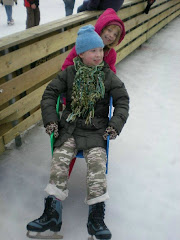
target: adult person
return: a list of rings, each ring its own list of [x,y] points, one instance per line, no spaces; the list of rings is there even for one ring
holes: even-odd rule
[[[38,26],[40,22],[40,15],[39,4],[39,0],[24,0],[24,4],[26,8],[27,12],[26,27],[26,29],[36,26]]]
[[[74,6],[75,2],[75,0],[63,0],[65,5],[65,8],[66,16],[72,15],[73,13]]]
[[[17,6],[17,0],[0,0],[0,2],[3,6],[3,3],[6,11],[7,18],[7,22],[8,26],[14,25],[14,19],[12,17],[12,6],[14,5],[14,1],[15,2]]]
[[[88,10],[86,11],[99,10],[105,10],[109,8],[111,8],[115,10],[116,12],[120,9],[123,4],[124,0],[84,0],[82,5],[78,7],[77,12],[82,12]]]

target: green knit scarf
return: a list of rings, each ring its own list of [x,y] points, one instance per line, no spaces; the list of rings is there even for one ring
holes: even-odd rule
[[[67,122],[71,121],[75,121],[76,117],[81,117],[84,119],[86,119],[85,124],[87,124],[91,123],[91,120],[94,116],[94,108],[95,104],[99,99],[104,98],[105,91],[104,80],[105,76],[103,71],[102,71],[104,64],[104,62],[97,66],[94,66],[90,67],[86,65],[81,61],[80,57],[76,57],[74,60],[74,64],[76,72],[75,79],[73,84],[72,97],[72,101],[71,105],[72,113],[68,115]]]

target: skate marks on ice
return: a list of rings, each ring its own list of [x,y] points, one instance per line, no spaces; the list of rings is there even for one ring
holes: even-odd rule
[[[27,231],[27,232],[26,236],[30,238],[37,239],[63,239],[63,236],[58,234],[57,232],[54,232],[53,235],[48,234],[50,235],[43,235],[42,232],[37,232]]]

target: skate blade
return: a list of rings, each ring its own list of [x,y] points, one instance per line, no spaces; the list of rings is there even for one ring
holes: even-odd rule
[[[28,231],[26,235],[27,237],[35,239],[63,239],[63,236],[58,234],[59,233],[54,232],[54,234],[52,235],[47,235],[45,236],[40,233],[41,232],[36,233],[38,232],[33,232],[36,234],[34,235],[33,236],[32,232]]]

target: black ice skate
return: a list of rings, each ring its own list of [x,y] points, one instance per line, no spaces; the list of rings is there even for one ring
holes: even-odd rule
[[[62,221],[62,205],[61,201],[57,199],[53,196],[47,196],[49,197],[45,198],[45,207],[43,215],[39,218],[31,222],[27,225],[27,231],[28,229],[27,235],[29,238],[44,239],[60,239],[64,238],[62,236],[57,234],[61,229]],[[52,235],[46,236],[40,234],[43,232],[47,230],[49,230],[54,232],[54,234]],[[36,235],[32,235],[34,234],[32,232],[36,233]]]
[[[111,233],[107,227],[104,222],[105,208],[105,203],[103,202],[102,202],[92,205],[89,206],[89,214],[87,226],[88,232],[90,236],[91,234],[91,238],[88,239],[93,239],[93,235],[94,237],[95,235],[96,239],[107,240],[111,239],[112,236]]]

